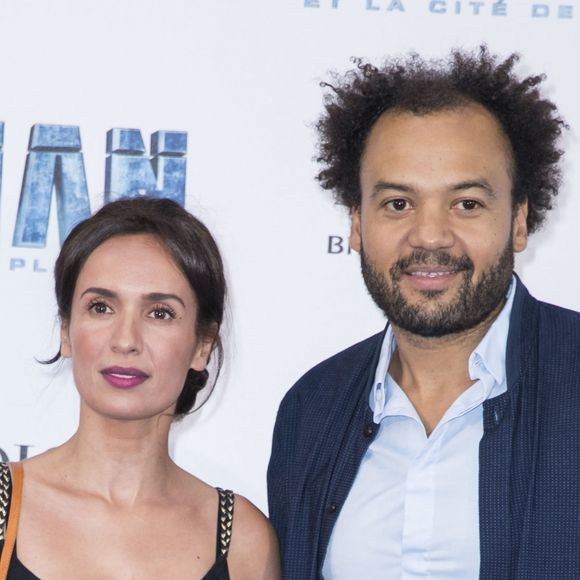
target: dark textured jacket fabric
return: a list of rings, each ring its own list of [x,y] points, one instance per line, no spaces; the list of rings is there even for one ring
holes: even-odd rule
[[[510,323],[506,356],[507,392],[484,403],[484,432],[479,449],[480,537],[480,580],[580,580],[580,314],[538,301],[532,297],[518,279]],[[351,487],[364,454],[377,432],[368,402],[384,332],[351,347],[314,367],[295,384],[282,401],[277,418],[268,475],[270,517],[279,535],[285,580],[318,580],[332,529]]]

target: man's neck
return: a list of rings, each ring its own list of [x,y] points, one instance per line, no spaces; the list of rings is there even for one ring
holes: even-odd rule
[[[397,348],[390,361],[389,373],[405,393],[414,406],[423,423],[428,434],[434,429],[446,411],[457,398],[475,382],[470,378],[468,365],[470,355],[481,341],[503,308],[503,301],[483,322],[469,330],[440,337],[423,337],[406,331],[393,325],[393,333],[397,342]]]

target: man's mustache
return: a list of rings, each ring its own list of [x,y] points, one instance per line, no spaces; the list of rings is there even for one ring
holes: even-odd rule
[[[390,273],[393,280],[399,280],[404,273],[412,266],[429,266],[438,265],[447,267],[458,272],[462,271],[471,272],[474,268],[473,261],[466,255],[458,256],[454,256],[447,252],[442,250],[436,250],[416,249],[409,255],[396,261],[390,268]]]

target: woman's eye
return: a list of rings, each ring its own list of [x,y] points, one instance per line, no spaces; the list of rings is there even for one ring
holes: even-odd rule
[[[175,318],[175,312],[167,307],[155,307],[151,312],[151,317],[157,320],[169,320]]]
[[[409,208],[409,203],[404,199],[393,199],[395,200],[390,200],[386,205],[390,208],[396,211],[403,211]]]
[[[97,301],[96,302],[92,302],[89,306],[89,310],[97,314],[107,314],[111,312],[111,310],[109,306],[103,302]]]

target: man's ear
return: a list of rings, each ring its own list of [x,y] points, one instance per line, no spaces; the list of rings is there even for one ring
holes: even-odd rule
[[[351,227],[349,239],[349,243],[351,248],[357,252],[360,252],[361,246],[362,245],[361,238],[361,220],[360,207],[354,208],[351,213]]]
[[[70,343],[69,330],[69,321],[61,321],[60,338],[60,353],[62,357],[66,358],[70,358],[72,355],[72,351]]]
[[[521,252],[527,247],[528,235],[527,223],[528,209],[528,200],[526,199],[516,208],[513,219],[512,236],[513,252]]]
[[[206,333],[202,336],[199,337],[191,363],[190,368],[196,371],[202,371],[206,369],[211,353],[215,347],[219,331],[219,327],[217,323],[213,323]]]

